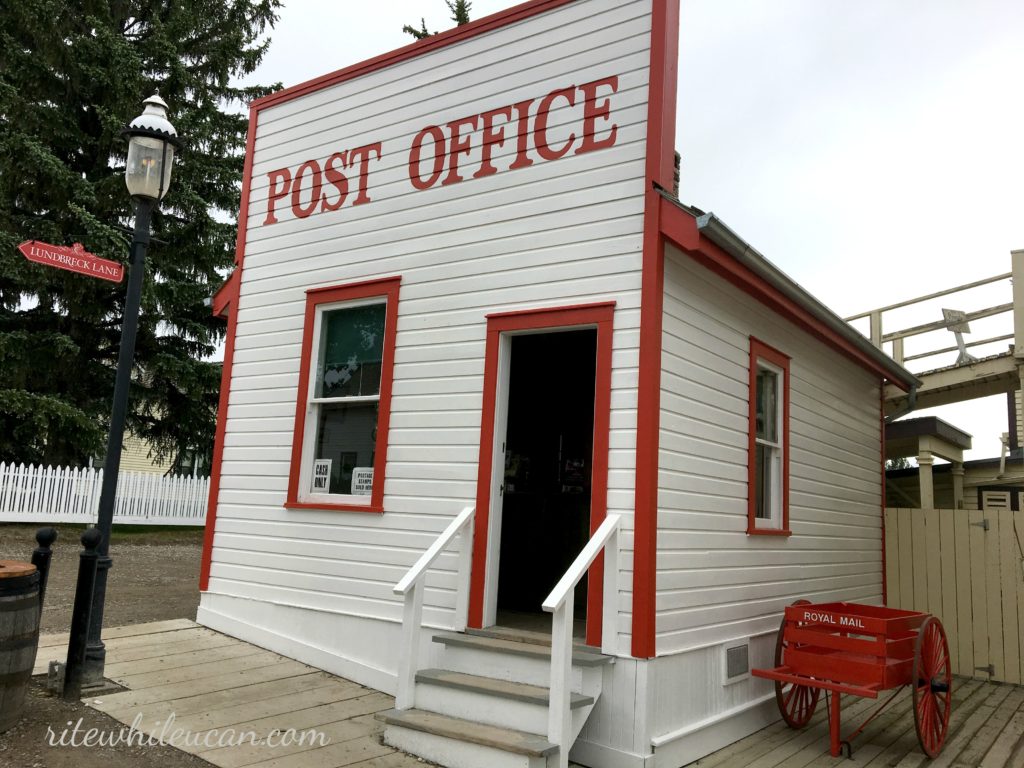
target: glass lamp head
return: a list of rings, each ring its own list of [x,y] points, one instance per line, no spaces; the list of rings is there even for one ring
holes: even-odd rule
[[[170,183],[175,149],[180,145],[175,128],[167,118],[167,105],[157,94],[145,100],[145,111],[133,120],[123,132],[129,137],[129,144],[125,176],[127,188],[132,196],[157,201],[161,200],[166,193]]]

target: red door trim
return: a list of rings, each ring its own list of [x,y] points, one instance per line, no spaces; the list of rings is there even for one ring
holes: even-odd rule
[[[546,329],[551,330],[590,327],[597,329],[594,418],[594,442],[592,462],[590,530],[594,533],[606,517],[611,387],[611,368],[614,301],[593,304],[537,309],[491,314],[487,316],[487,325],[483,401],[480,441],[470,597],[469,627],[482,628],[488,537],[489,509],[490,503],[500,338],[503,333]],[[601,625],[603,598],[603,555],[595,561],[588,574],[588,599],[586,625],[586,640],[589,645],[600,646],[602,640]]]

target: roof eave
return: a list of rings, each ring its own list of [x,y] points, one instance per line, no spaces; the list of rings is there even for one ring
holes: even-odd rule
[[[854,346],[886,373],[890,381],[906,389],[919,386],[920,380],[871,343],[850,325],[774,265],[713,213],[699,213],[680,204],[684,209],[696,216],[698,232],[727,253],[741,264],[812,315],[819,321]]]

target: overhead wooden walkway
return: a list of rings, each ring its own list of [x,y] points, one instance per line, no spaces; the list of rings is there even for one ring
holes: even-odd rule
[[[854,740],[853,759],[830,757],[826,709],[822,698],[810,725],[803,730],[792,730],[780,721],[692,764],[693,768],[844,768],[854,766],[913,768],[1024,768],[1024,687],[957,678],[950,730],[942,755],[931,761],[919,749],[908,689],[904,689],[893,703]],[[842,718],[845,732],[854,729],[877,707],[879,701],[854,697],[844,697]]]

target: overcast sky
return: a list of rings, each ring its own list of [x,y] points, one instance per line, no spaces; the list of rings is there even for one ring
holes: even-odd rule
[[[713,212],[783,270],[843,316],[1011,270],[1009,252],[1024,245],[1024,1],[1003,0],[682,0],[676,147],[682,155],[681,199]],[[431,32],[452,26],[443,0],[390,0],[378,3],[293,0],[282,9],[269,53],[254,80],[292,85],[407,44],[401,26],[424,17]],[[1006,429],[1006,399],[992,398],[943,409],[940,415],[975,436],[972,458],[999,455],[999,433]],[[952,298],[894,318],[892,329],[940,318],[940,305],[969,310],[1011,301],[1006,282],[987,290]],[[1012,332],[1008,316],[972,326],[976,339]],[[501,0],[473,0],[473,19],[517,4]],[[951,365],[955,354],[936,361]]]

